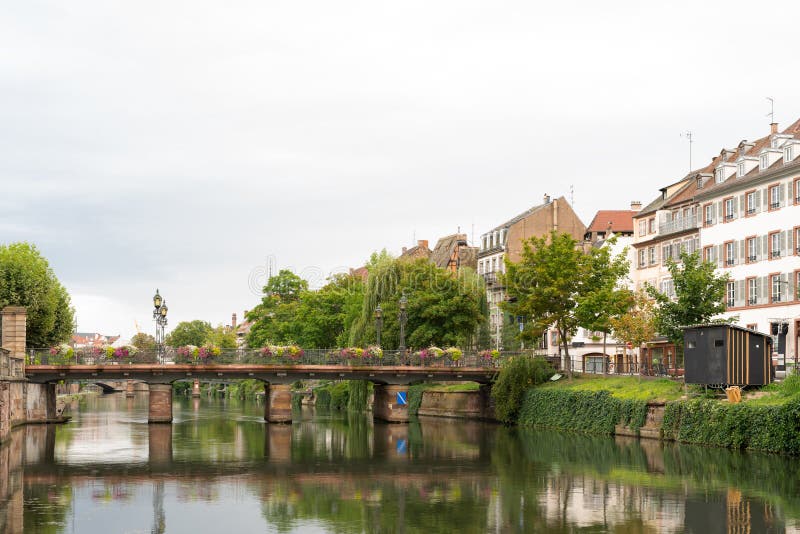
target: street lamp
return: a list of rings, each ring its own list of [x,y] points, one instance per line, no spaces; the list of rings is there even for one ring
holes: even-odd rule
[[[165,350],[164,347],[164,330],[167,323],[167,318],[168,308],[164,299],[162,298],[157,288],[156,293],[153,298],[154,309],[153,312],[153,318],[156,323],[156,334],[155,338],[156,342],[156,350],[157,356],[160,362],[163,363]]]
[[[379,348],[381,344],[381,332],[383,320],[382,315],[382,310],[380,304],[378,304],[375,310],[374,314],[376,326],[376,343]]]
[[[400,332],[399,350],[402,352],[406,350],[405,341],[405,328],[407,321],[407,298],[404,292],[403,292],[399,302],[399,308],[398,317]]]

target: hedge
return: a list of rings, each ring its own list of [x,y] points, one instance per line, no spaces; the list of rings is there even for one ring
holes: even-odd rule
[[[666,405],[662,429],[664,438],[684,442],[739,449],[749,449],[797,455],[800,454],[800,400],[773,405],[727,404],[711,400],[673,401]]]
[[[537,427],[596,434],[614,434],[616,424],[623,424],[637,430],[645,424],[647,412],[647,402],[640,400],[617,399],[607,391],[578,391],[566,389],[546,388],[531,388],[526,391],[519,412],[517,423],[522,426]]]

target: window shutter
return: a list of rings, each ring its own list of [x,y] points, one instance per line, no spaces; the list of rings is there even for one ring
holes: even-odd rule
[[[779,192],[778,196],[779,200],[779,203],[781,207],[785,206],[786,204],[784,200],[785,198],[786,188],[785,184],[781,183],[779,186]]]
[[[786,233],[787,240],[786,255],[792,255],[794,252],[794,245],[795,247],[794,238],[794,230],[787,230]]]
[[[768,258],[769,250],[769,239],[768,235],[763,235],[765,236],[761,236],[761,259],[765,259]]]
[[[744,280],[740,280],[736,282],[735,297],[735,305],[738,307],[745,305],[746,299],[745,292],[746,294],[745,282]]]
[[[716,205],[717,204],[713,203],[711,205],[711,214],[712,224],[715,224],[716,222]]]
[[[781,285],[781,302],[784,302],[788,300],[788,278],[787,274],[780,274],[780,278],[783,283]]]
[[[787,231],[782,231],[780,234],[780,247],[781,257],[783,257],[787,255]]]
[[[756,190],[754,194],[754,206],[756,213],[760,212],[761,210],[761,190]]]
[[[763,193],[764,191],[763,198],[763,210],[766,211],[769,209],[769,190],[764,188]]]
[[[738,263],[746,263],[746,242],[745,240],[741,240],[740,242],[739,240],[739,256],[737,264]]]
[[[768,303],[770,299],[770,293],[769,280],[767,276],[765,276],[760,278],[760,282],[759,303]]]
[[[740,216],[746,213],[746,202],[745,195],[743,194],[739,196],[739,201],[738,205],[737,216]]]

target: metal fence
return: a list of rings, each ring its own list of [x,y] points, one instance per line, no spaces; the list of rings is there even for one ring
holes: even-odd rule
[[[445,353],[439,356],[411,351],[384,350],[380,356],[365,351],[360,355],[356,355],[351,351],[339,349],[302,349],[274,351],[267,352],[261,349],[229,349],[211,353],[197,351],[192,354],[169,348],[163,352],[141,350],[131,354],[120,353],[116,354],[96,349],[72,349],[68,351],[58,351],[51,349],[29,349],[26,358],[26,365],[103,365],[158,364],[223,365],[327,365],[350,366],[377,366],[468,367],[499,368],[504,360],[517,355],[533,356],[530,351],[500,351],[463,351],[459,357]]]

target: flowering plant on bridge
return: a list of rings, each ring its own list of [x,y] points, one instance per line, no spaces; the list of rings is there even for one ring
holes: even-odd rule
[[[463,355],[463,351],[456,347],[448,347],[444,352],[448,357],[451,361],[456,362],[461,359]]]
[[[74,353],[74,349],[66,344],[62,344],[50,348],[49,351],[50,359],[51,363],[65,363],[69,361],[73,357]]]
[[[362,348],[354,347],[349,347],[341,350],[340,354],[343,359],[349,360],[356,359],[360,359],[363,355],[364,351]]]
[[[499,359],[500,355],[500,351],[496,350],[484,350],[479,353],[479,356],[484,360],[495,360]]]
[[[113,348],[113,358],[122,362],[130,362],[138,351],[137,347],[129,346],[123,346],[121,347]]]
[[[368,359],[381,359],[383,356],[383,351],[380,347],[372,345],[363,350],[363,358]]]
[[[271,359],[279,359],[285,357],[291,360],[300,360],[304,354],[303,349],[296,345],[281,346],[269,345],[270,346],[263,347],[260,352],[263,357]]]

